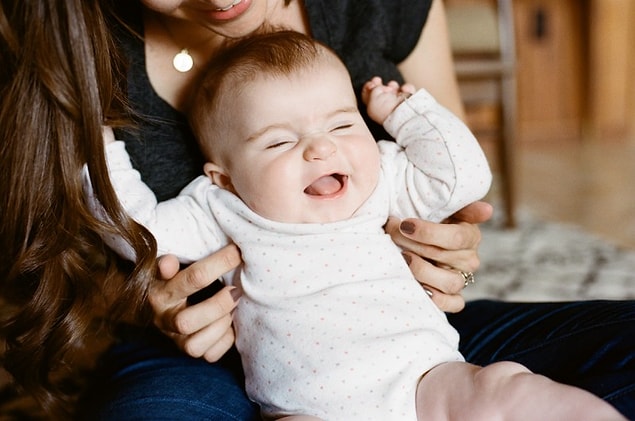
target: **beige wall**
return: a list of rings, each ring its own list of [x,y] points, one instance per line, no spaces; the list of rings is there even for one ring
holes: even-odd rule
[[[583,45],[585,36],[583,10],[580,6],[580,0],[513,0],[516,27],[518,104],[518,141],[554,141],[580,138],[586,99],[586,71]],[[538,16],[540,12],[544,17],[544,31],[541,36],[537,32]]]
[[[518,103],[519,119],[518,136],[520,141],[578,139],[582,136],[601,141],[630,138],[635,142],[635,24],[635,0],[514,0],[518,59]],[[547,33],[543,39],[536,39],[532,34],[536,10],[543,10],[547,18]]]
[[[601,141],[629,138],[635,142],[635,0],[513,0],[517,59],[517,140],[522,141],[555,141],[588,138]],[[536,35],[536,18],[538,11],[545,15],[546,31],[541,38]],[[485,115],[488,122],[490,116],[482,113],[475,116],[468,115],[468,119],[478,119]],[[469,2],[473,0],[445,0],[447,4]]]
[[[599,139],[622,138],[635,133],[635,29],[632,24],[635,20],[635,2],[631,0],[590,0],[589,51],[589,94],[588,119],[592,136]]]

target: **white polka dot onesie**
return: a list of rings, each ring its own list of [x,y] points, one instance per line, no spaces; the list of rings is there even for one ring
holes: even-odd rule
[[[245,264],[226,282],[241,287],[243,294],[234,316],[238,350],[242,356],[248,396],[260,404],[264,415],[309,414],[328,420],[416,420],[415,393],[420,377],[441,362],[463,360],[458,350],[458,335],[411,274],[399,250],[382,229],[389,215],[421,218],[438,221],[485,195],[492,179],[485,157],[474,137],[460,120],[436,103],[428,93],[421,90],[398,107],[384,125],[398,142],[379,141],[383,164],[378,184],[370,199],[348,220],[324,224],[289,224],[271,221],[254,214],[238,197],[211,184],[203,175],[187,186],[177,198],[159,204],[132,167],[122,142],[109,143],[107,150],[111,179],[123,205],[132,217],[155,234],[160,254],[173,253],[187,263],[202,258],[231,241],[239,246]],[[109,238],[108,243],[128,258],[134,258],[122,240]],[[99,207],[88,191],[97,213]]]

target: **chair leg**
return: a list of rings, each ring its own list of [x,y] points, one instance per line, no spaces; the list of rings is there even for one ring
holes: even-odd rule
[[[510,143],[514,141],[503,128],[501,135],[498,142],[498,164],[500,169],[501,179],[501,193],[504,206],[504,211],[505,219],[504,224],[506,228],[514,228],[516,225],[515,208],[515,191],[514,187],[515,183],[513,155],[513,147]]]
[[[505,226],[508,228],[514,228],[516,224],[515,157],[515,90],[515,81],[513,77],[503,77],[501,81],[501,106],[500,110],[501,122],[501,135],[498,144],[498,157],[502,178],[502,194],[505,207]]]

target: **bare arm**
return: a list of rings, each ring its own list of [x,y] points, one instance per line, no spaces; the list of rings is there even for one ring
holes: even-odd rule
[[[399,220],[392,217],[386,226],[386,230],[397,244],[408,250],[404,254],[414,275],[425,288],[432,293],[432,299],[442,311],[459,312],[465,305],[461,292],[465,281],[458,271],[469,272],[475,271],[480,264],[477,251],[481,238],[480,231],[477,224],[487,221],[492,216],[493,208],[489,204],[482,202],[475,202],[457,213],[443,225],[417,219]],[[458,88],[450,46],[446,15],[442,0],[433,0],[432,7],[418,43],[412,52],[398,67],[407,82],[426,89],[442,104],[463,120],[465,115]]]
[[[451,50],[444,6],[442,0],[434,0],[428,18],[418,42],[415,48],[411,53],[398,67],[407,82],[412,84],[417,88],[424,88],[429,92],[443,105],[463,120],[465,116],[463,105],[459,93]]]

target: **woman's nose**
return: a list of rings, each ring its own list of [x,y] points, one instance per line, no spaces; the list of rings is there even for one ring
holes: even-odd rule
[[[307,139],[307,144],[304,151],[304,159],[308,161],[325,160],[334,155],[337,150],[336,144],[325,136],[315,135]]]

